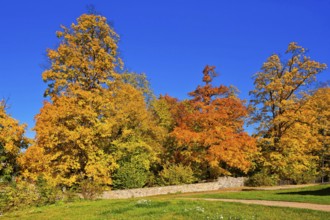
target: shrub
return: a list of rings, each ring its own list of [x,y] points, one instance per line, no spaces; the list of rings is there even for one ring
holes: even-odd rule
[[[1,189],[0,194],[0,208],[1,212],[4,212],[23,207],[30,206],[37,206],[41,205],[52,204],[62,199],[63,199],[63,195],[60,190],[47,184],[47,182],[42,178],[38,178],[37,184],[33,184],[28,182],[22,181],[15,183],[10,183],[6,186]]]
[[[197,180],[196,179],[193,174],[192,170],[189,166],[185,166],[181,164],[177,164],[171,165],[167,164],[164,168],[159,174],[160,180],[160,184],[163,185],[172,185],[187,184],[192,183]]]
[[[304,172],[294,173],[290,175],[290,181],[291,179],[294,184],[299,184],[314,183],[317,178],[317,174],[318,174],[315,169],[311,169]]]
[[[100,184],[95,183],[90,179],[86,179],[82,181],[81,180],[80,186],[81,194],[84,199],[88,199],[92,200],[95,199],[101,195],[102,195],[103,191],[103,186],[99,185]]]
[[[0,199],[0,206],[1,212],[5,212],[13,209],[17,209],[21,207],[32,205],[36,204],[38,200],[39,196],[36,186],[32,184],[24,182],[21,183],[13,184],[7,186],[2,189]]]
[[[131,157],[128,161],[123,162],[122,161],[120,166],[116,172],[113,177],[113,187],[116,189],[123,189],[140,188],[146,185],[150,179],[150,175],[151,175],[149,171],[150,165],[150,163],[146,154],[138,154],[140,155],[135,155]]]
[[[38,200],[37,205],[40,205],[53,204],[58,201],[62,199],[63,199],[63,195],[59,188],[57,188],[47,183],[47,181],[41,176],[39,176],[36,183],[36,186],[38,194]]]
[[[64,202],[73,202],[79,200],[80,198],[76,191],[77,190],[75,190],[71,188],[72,189],[65,190],[63,193],[63,198]]]
[[[245,185],[250,186],[271,186],[278,185],[279,179],[280,178],[276,175],[272,175],[265,171],[261,171],[261,172],[255,174],[248,178],[246,182],[245,181]]]

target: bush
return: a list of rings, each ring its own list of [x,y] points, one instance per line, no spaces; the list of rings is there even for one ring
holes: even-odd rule
[[[1,212],[4,212],[22,207],[36,204],[38,200],[39,196],[37,189],[35,185],[23,182],[22,183],[9,185],[3,188],[1,192],[0,201],[0,206]]]
[[[167,164],[164,168],[159,174],[160,180],[160,184],[163,185],[172,185],[187,184],[192,183],[197,180],[196,179],[193,174],[192,170],[189,166],[185,166],[181,164],[177,164],[171,165]]]
[[[79,200],[80,198],[76,191],[77,190],[71,189],[67,190],[66,189],[63,193],[63,200],[66,202],[73,202]]]
[[[116,189],[123,189],[140,188],[146,185],[148,182],[150,175],[151,175],[149,171],[150,165],[150,163],[148,159],[148,155],[144,154],[138,154],[140,155],[135,155],[131,157],[128,161],[122,162],[121,162],[120,166],[116,172],[113,176],[113,187]]]
[[[294,173],[289,176],[289,178],[292,182],[292,183],[296,184],[300,184],[313,183],[317,178],[317,174],[316,170],[311,169],[304,172]]]
[[[278,185],[279,181],[279,177],[276,175],[272,175],[265,171],[261,171],[261,172],[255,174],[248,178],[248,179],[245,183],[245,185],[250,186],[271,186]]]
[[[90,179],[86,179],[82,181],[81,180],[80,187],[81,193],[83,198],[92,200],[97,198],[98,197],[102,195],[103,191],[103,186],[100,185],[95,183]]]
[[[36,183],[36,186],[38,194],[38,200],[37,205],[40,205],[53,204],[58,201],[62,199],[63,199],[63,195],[61,191],[57,188],[48,184],[46,180],[41,176],[39,176]]]
[[[0,196],[0,208],[1,212],[4,212],[23,207],[36,205],[36,206],[49,204],[53,204],[59,200],[63,199],[63,195],[60,190],[47,184],[47,182],[41,178],[39,178],[36,184],[29,183],[27,182],[21,181],[17,183],[13,183],[9,184],[1,189]]]

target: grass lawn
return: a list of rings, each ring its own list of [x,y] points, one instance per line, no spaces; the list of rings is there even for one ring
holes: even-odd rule
[[[281,219],[299,220],[306,219],[310,220],[317,219],[330,219],[330,213],[327,212],[313,211],[302,209],[283,208],[252,205],[237,204],[231,203],[203,201],[190,201],[178,199],[174,199],[170,197],[167,199],[156,199],[158,198],[142,199],[112,200],[82,201],[66,204],[60,204],[49,206],[27,209],[6,214],[0,219],[29,219],[33,220],[40,219],[69,219],[89,220],[98,219],[149,219],[247,219],[245,220],[264,219],[270,220]]]
[[[225,192],[219,193],[219,192],[203,194],[175,194],[151,197],[147,198],[142,198],[115,200],[79,201],[71,203],[61,203],[54,205],[39,207],[33,207],[5,214],[0,219],[29,219],[34,220],[43,219],[65,219],[72,220],[77,219],[81,220],[106,219],[170,219],[231,219],[260,220],[265,219],[269,220],[278,219],[302,220],[325,219],[330,219],[330,212],[315,211],[304,209],[300,209],[276,207],[272,207],[234,203],[219,202],[199,200],[188,200],[181,197],[224,198],[229,198],[256,199],[260,198],[270,200],[301,201],[325,204],[329,204],[329,189],[330,185],[323,185],[304,188],[287,190],[271,191],[259,191],[237,192],[233,193]]]
[[[235,199],[247,199],[266,200],[281,201],[300,202],[320,204],[325,204],[330,205],[330,183],[325,185],[319,185],[301,188],[290,189],[284,190],[269,190],[253,191],[229,192],[211,193],[191,195],[188,197],[201,198],[212,198]]]

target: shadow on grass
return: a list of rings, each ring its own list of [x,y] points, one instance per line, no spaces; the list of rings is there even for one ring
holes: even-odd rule
[[[261,191],[261,190],[257,188],[253,189],[255,188],[248,188],[244,189],[244,188],[240,191]]]
[[[278,193],[276,194],[289,195],[306,195],[323,196],[330,196],[330,187],[328,187],[323,189],[317,190],[304,191],[290,192],[284,192]]]

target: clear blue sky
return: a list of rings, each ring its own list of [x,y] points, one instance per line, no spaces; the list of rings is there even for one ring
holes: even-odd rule
[[[92,4],[114,24],[114,28],[121,38],[119,47],[126,66],[129,70],[146,73],[156,94],[168,94],[183,99],[200,83],[202,69],[206,64],[215,65],[220,75],[216,81],[217,84],[234,85],[241,91],[240,98],[248,99],[248,93],[253,87],[252,75],[259,70],[263,62],[273,53],[284,53],[289,42],[295,41],[310,50],[309,55],[316,60],[330,65],[330,0],[324,0],[202,0],[102,0],[26,0],[1,1],[0,26],[0,97],[9,98],[9,113],[21,122],[29,124],[29,129],[34,126],[34,117],[42,106],[44,91],[46,87],[41,78],[42,65],[47,63],[45,54],[46,48],[54,48],[59,44],[55,34],[61,24],[68,26],[86,11],[86,5]],[[330,80],[328,69],[317,78],[322,81]],[[27,135],[34,136],[30,130]]]

